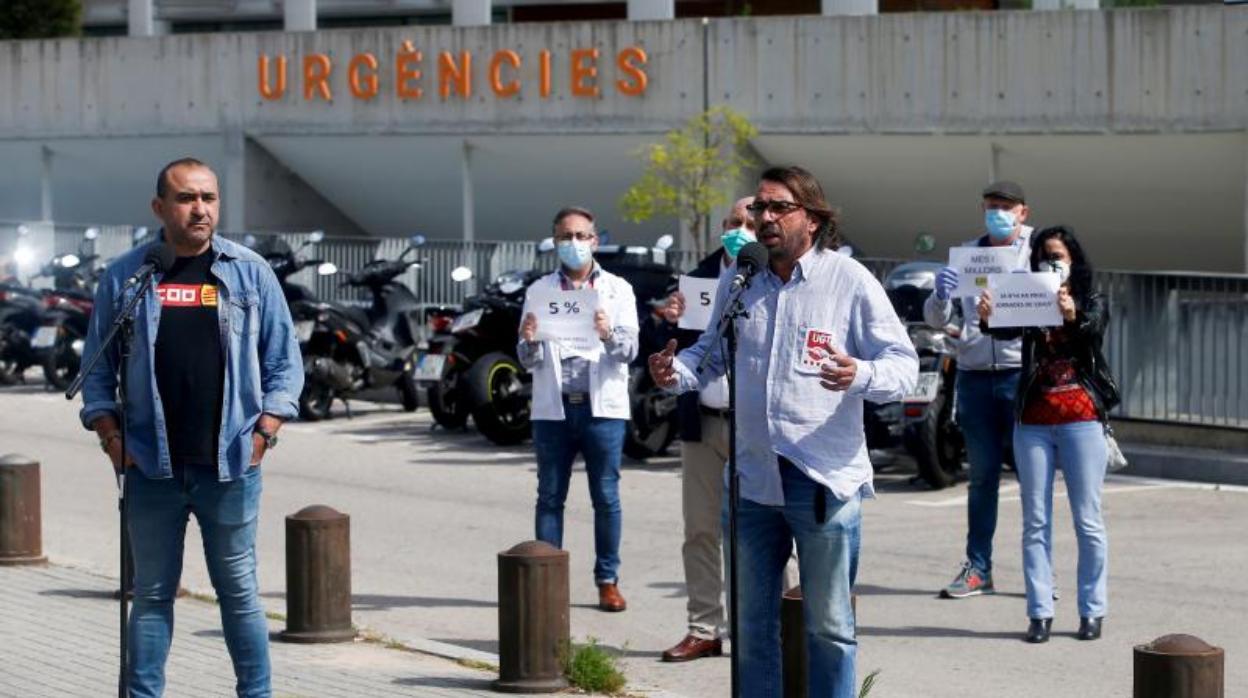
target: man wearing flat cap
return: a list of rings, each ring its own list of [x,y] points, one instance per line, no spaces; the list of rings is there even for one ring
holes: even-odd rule
[[[965,438],[969,464],[967,557],[954,580],[940,592],[943,598],[960,598],[993,593],[992,543],[997,521],[999,484],[1006,448],[1012,441],[1014,406],[1021,368],[1021,341],[996,339],[980,332],[975,306],[976,296],[953,297],[958,283],[958,270],[946,266],[936,277],[935,291],[926,301],[924,309],[925,321],[935,329],[955,324],[961,331],[956,343],[957,354],[956,407],[958,424]],[[1022,186],[1012,181],[996,181],[982,191],[983,234],[965,243],[963,247],[1009,247],[1015,251],[1014,269],[1028,270],[1032,227],[1025,225],[1029,212]]]

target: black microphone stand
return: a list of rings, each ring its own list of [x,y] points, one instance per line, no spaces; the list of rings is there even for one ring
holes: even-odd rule
[[[740,698],[740,668],[739,634],[738,533],[739,475],[737,470],[736,421],[736,382],[735,359],[737,348],[736,319],[749,317],[740,298],[749,284],[749,277],[746,281],[729,296],[718,324],[717,335],[725,363],[725,373],[728,379],[729,401],[726,413],[729,423],[728,473],[729,487],[729,587],[728,592],[730,633],[732,644],[730,656],[731,672],[731,698]],[[711,353],[704,354],[697,368],[697,373],[702,373]]]
[[[112,326],[96,351],[82,367],[64,396],[70,401],[80,392],[85,379],[107,352],[114,341],[119,341],[118,393],[122,463],[122,470],[117,474],[120,535],[120,565],[119,668],[118,691],[119,698],[128,698],[128,593],[132,587],[131,572],[131,554],[127,529],[126,464],[126,427],[127,397],[126,386],[128,363],[134,331],[135,312],[140,301],[145,298],[153,280],[153,274],[149,273],[144,277],[137,290],[114,319]]]

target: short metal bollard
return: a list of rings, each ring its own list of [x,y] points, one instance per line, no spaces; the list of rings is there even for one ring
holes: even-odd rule
[[[1160,637],[1150,643],[1134,647],[1134,681],[1133,698],[1224,698],[1224,649],[1210,645],[1199,638],[1184,634],[1173,634]]]
[[[570,623],[569,554],[543,541],[528,541],[498,554],[499,596],[499,647],[500,675],[493,685],[495,691],[507,693],[551,693],[567,688],[563,667],[565,656],[570,649]]]
[[[0,457],[0,565],[28,565],[45,563],[47,558],[42,554],[40,466],[38,462],[18,454],[8,454]]]
[[[297,643],[327,643],[351,641],[356,635],[351,618],[351,589],[349,516],[322,504],[305,508],[286,518],[287,629],[279,634],[280,640]]]
[[[799,585],[783,593],[781,608],[781,639],[783,686],[783,694],[785,698],[806,698],[808,694],[808,657],[804,627],[802,593]],[[851,595],[851,605],[856,616],[857,595]]]

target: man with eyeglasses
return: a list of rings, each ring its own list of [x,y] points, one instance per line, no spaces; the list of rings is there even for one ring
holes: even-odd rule
[[[1007,444],[1012,444],[1015,399],[1021,372],[1021,339],[1002,340],[980,332],[975,296],[960,298],[951,297],[958,284],[958,270],[947,266],[937,274],[934,293],[924,302],[925,322],[938,329],[954,323],[960,328],[956,345],[957,374],[956,387],[957,420],[966,443],[969,466],[967,517],[966,559],[953,581],[939,592],[942,598],[963,598],[994,593],[992,574],[992,548],[998,516],[998,491]],[[1021,186],[1013,182],[1000,180],[983,189],[981,206],[985,233],[963,245],[970,247],[1002,247],[1014,250],[1014,267],[1019,270],[1029,269],[1031,227],[1024,224],[1030,212]]]
[[[740,297],[747,315],[737,321],[738,347],[733,368],[737,389],[737,465],[740,481],[738,516],[739,636],[732,638],[739,657],[741,694],[753,698],[779,698],[783,691],[779,621],[782,570],[797,540],[808,658],[808,689],[811,696],[856,697],[856,641],[851,592],[857,568],[861,499],[873,496],[872,475],[863,425],[863,401],[888,402],[900,400],[917,382],[918,358],[881,285],[865,267],[836,250],[840,243],[837,218],[815,177],[800,167],[773,167],[762,174],[751,210],[759,240],[769,251],[769,267],[758,272]],[[674,342],[648,359],[655,382],[679,393],[698,389],[726,372],[726,361],[713,328],[677,356]],[[721,315],[731,274],[723,276],[713,315]]]
[[[568,491],[572,466],[578,453],[585,458],[590,495],[595,513],[595,577],[601,611],[624,612],[627,603],[618,589],[622,519],[619,491],[620,464],[630,406],[628,391],[628,365],[637,356],[639,324],[634,293],[628,282],[602,269],[592,257],[599,245],[593,215],[587,208],[567,207],[555,214],[553,235],[560,262],[559,269],[537,280],[528,291],[539,288],[565,290],[594,289],[599,300],[593,323],[603,349],[592,359],[569,353],[555,341],[537,339],[538,318],[527,312],[521,324],[518,356],[521,364],[533,374],[532,427],[538,467],[538,488],[535,517],[537,538],[562,549],[564,505]]]

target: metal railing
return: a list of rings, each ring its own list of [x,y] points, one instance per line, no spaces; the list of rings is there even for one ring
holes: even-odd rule
[[[1105,338],[1105,355],[1119,383],[1123,400],[1114,413],[1119,417],[1248,429],[1248,275],[1103,271],[1096,274],[1096,287],[1109,298],[1111,319]],[[554,269],[555,255],[539,254],[535,242],[478,242],[430,241],[408,256],[423,262],[398,278],[425,303],[455,306],[506,271],[533,268]],[[405,239],[332,238],[304,248],[300,256],[325,259],[340,268],[336,276],[320,276],[310,268],[292,278],[326,300],[367,304],[367,291],[340,287],[345,273],[357,270],[373,259],[396,259],[409,244]],[[135,228],[128,226],[97,226],[96,240],[83,243],[86,225],[30,224],[23,240],[34,249],[38,268],[54,255],[87,250],[106,260],[131,247]],[[700,259],[692,250],[667,250],[666,261],[678,270],[690,270]],[[17,240],[16,223],[0,223],[0,261],[10,254]],[[905,260],[865,257],[860,261],[880,279]],[[257,233],[258,242],[277,237],[296,249],[308,239],[309,233]],[[472,269],[472,281],[453,282],[450,271],[460,265]],[[243,234],[222,233],[239,242]]]

